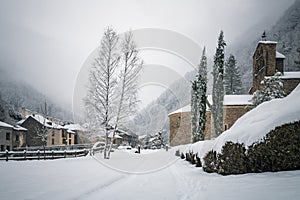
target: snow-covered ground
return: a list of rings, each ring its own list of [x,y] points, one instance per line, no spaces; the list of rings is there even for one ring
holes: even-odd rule
[[[295,200],[300,198],[300,171],[292,171],[273,173],[252,174],[228,176],[223,176],[215,174],[210,174],[203,172],[202,168],[197,168],[182,160],[174,156],[175,147],[167,152],[162,150],[150,151],[142,151],[142,154],[134,154],[133,151],[124,151],[118,150],[112,153],[112,159],[103,161],[102,154],[96,154],[94,158],[90,156],[79,158],[54,160],[50,161],[24,161],[20,162],[14,161],[0,163],[0,175],[1,179],[0,194],[0,200],[13,199],[105,199],[203,199],[216,200],[233,199],[246,200],[261,199],[265,200],[284,199]]]

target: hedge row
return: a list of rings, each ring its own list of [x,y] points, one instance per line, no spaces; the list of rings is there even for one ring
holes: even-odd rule
[[[208,152],[204,158],[204,163],[203,170],[209,173],[218,173],[223,175],[236,174],[267,172],[271,172],[289,170],[300,170],[300,122],[296,122],[294,123],[288,124],[278,127],[267,134],[261,142],[257,142],[249,146],[247,150],[243,144],[228,142],[222,147],[221,153],[212,150]]]
[[[184,155],[184,154],[182,151],[181,154],[179,150],[178,149],[175,153],[176,156],[181,157],[181,159],[187,159],[185,160],[191,163],[191,164],[196,166],[197,167],[202,167],[201,159],[199,158],[198,153],[194,154],[193,152],[189,152]]]

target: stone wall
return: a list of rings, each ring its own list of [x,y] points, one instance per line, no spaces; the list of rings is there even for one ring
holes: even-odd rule
[[[287,95],[293,91],[298,85],[300,83],[300,79],[284,79],[283,82],[284,89],[287,94]]]
[[[185,112],[181,113],[176,113],[169,116],[170,120],[170,145],[173,146],[179,145],[188,144],[192,142],[191,129],[191,122],[190,112]]]
[[[223,115],[223,131],[228,130],[236,121],[238,119],[246,113],[252,109],[252,106],[244,106],[246,105],[239,106],[233,105],[235,106],[224,106],[223,109],[224,114]]]

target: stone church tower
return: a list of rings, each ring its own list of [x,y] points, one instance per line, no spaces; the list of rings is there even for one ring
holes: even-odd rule
[[[276,46],[277,42],[271,41],[260,41],[258,44],[253,56],[253,85],[249,92],[251,94],[252,94],[257,90],[259,89],[261,81],[263,80],[265,76],[274,76],[276,72],[280,72],[284,75],[284,62],[285,56],[280,53],[276,51]]]

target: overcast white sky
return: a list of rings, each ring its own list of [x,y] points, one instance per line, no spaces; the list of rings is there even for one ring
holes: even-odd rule
[[[225,31],[225,40],[229,44],[250,28],[263,21],[275,23],[279,17],[295,0],[191,0],[187,1],[179,0],[154,0],[148,1],[132,0],[16,0],[0,0],[0,68],[3,74],[3,69],[17,78],[23,79],[44,93],[54,98],[63,105],[71,105],[74,83],[82,65],[89,55],[98,45],[105,27],[112,26],[120,33],[129,29],[152,28],[160,28],[172,30],[185,35],[195,41],[201,46],[206,45],[209,54],[213,55],[215,48],[218,34],[221,29]]]

